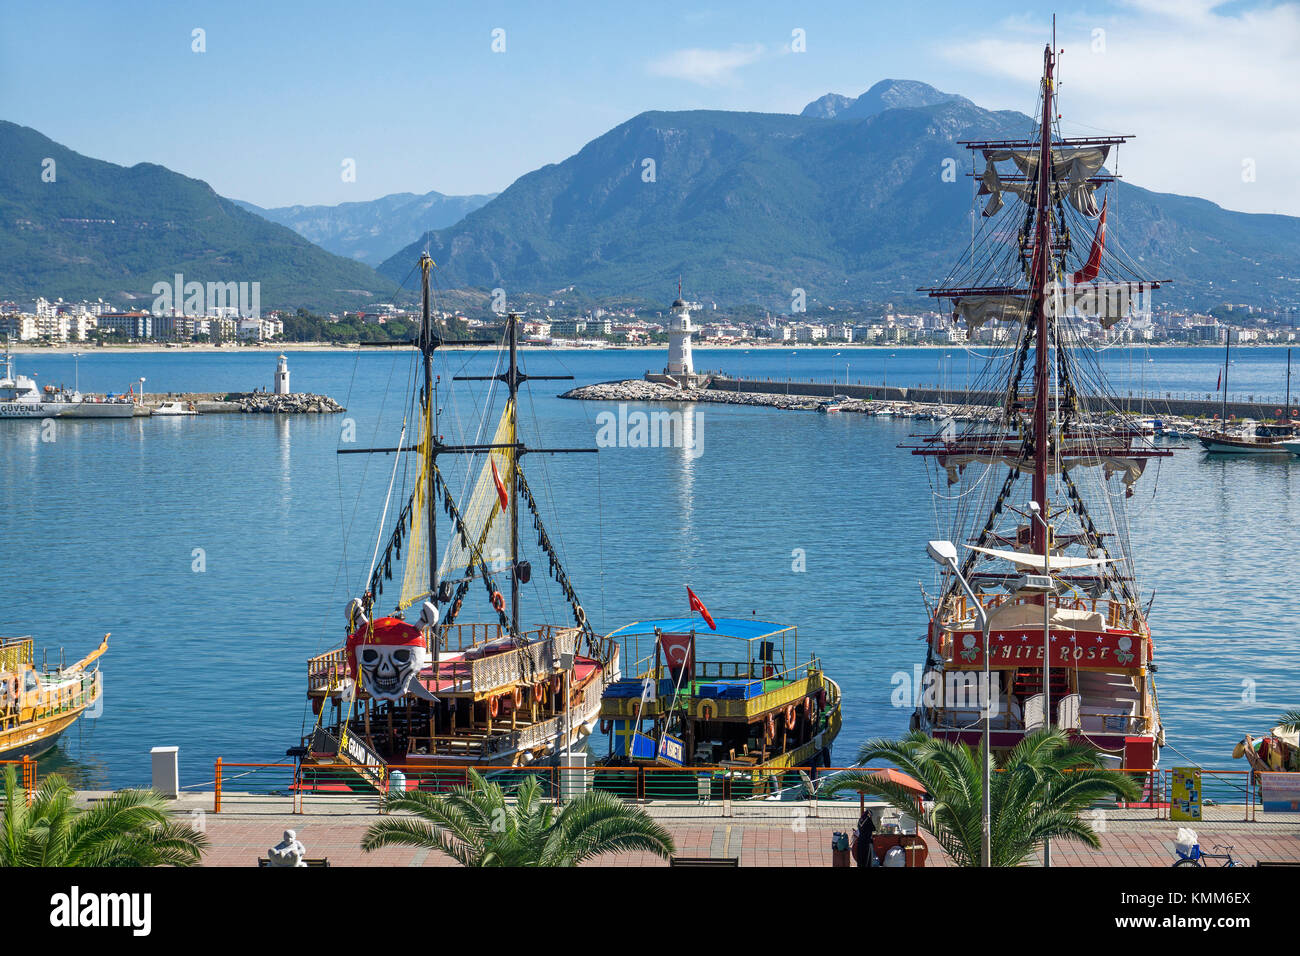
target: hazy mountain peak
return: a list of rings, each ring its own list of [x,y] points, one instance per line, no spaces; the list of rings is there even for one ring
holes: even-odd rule
[[[806,117],[848,120],[863,119],[891,109],[908,108],[922,108],[946,103],[957,102],[973,105],[966,97],[943,92],[926,83],[914,80],[886,78],[880,81],[856,98],[830,92],[808,104],[800,115]]]

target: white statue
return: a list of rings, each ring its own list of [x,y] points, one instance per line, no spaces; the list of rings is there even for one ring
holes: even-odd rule
[[[295,830],[285,830],[282,842],[268,850],[268,858],[271,867],[307,867],[305,859],[306,847],[297,839]]]

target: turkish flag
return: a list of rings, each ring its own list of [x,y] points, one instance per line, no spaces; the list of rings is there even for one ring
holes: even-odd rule
[[[492,475],[501,508],[503,512],[509,505],[509,496],[505,485],[496,465],[495,459],[490,458]]]
[[[1103,204],[1098,225],[1088,260],[1084,267],[1074,274],[1074,282],[1078,283],[1095,280],[1099,273],[1106,237],[1106,218],[1108,199],[1108,195]]]
[[[711,629],[716,631],[716,625],[708,610],[702,602],[695,594],[689,586],[687,586],[689,605],[691,611],[698,611]]]
[[[690,671],[693,664],[693,638],[691,634],[660,632],[659,640],[668,668],[673,672],[684,670]]]

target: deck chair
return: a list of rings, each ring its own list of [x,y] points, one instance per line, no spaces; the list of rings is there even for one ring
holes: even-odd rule
[[[1024,704],[1024,730],[1029,733],[1043,729],[1046,723],[1045,712],[1045,702],[1042,693],[1027,697]]]
[[[1079,694],[1073,693],[1061,698],[1057,706],[1057,726],[1064,730],[1081,730],[1081,725],[1080,711],[1081,707],[1081,698]]]

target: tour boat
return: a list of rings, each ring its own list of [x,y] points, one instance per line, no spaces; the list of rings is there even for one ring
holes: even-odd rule
[[[100,703],[103,687],[99,667],[93,665],[106,651],[110,634],[106,634],[98,648],[71,666],[51,668],[36,665],[33,639],[29,636],[0,639],[0,760],[13,760],[25,757],[37,757],[54,747],[60,736],[88,710]]]
[[[92,399],[75,390],[70,392],[54,386],[47,386],[43,392],[31,377],[15,374],[12,355],[5,345],[5,374],[0,380],[0,418],[128,418],[134,415],[134,402],[122,399]]]
[[[538,501],[522,467],[523,455],[596,451],[526,446],[517,433],[518,386],[526,380],[572,377],[525,374],[517,362],[518,321],[508,316],[504,343],[452,341],[439,336],[430,317],[430,257],[419,259],[423,275],[423,316],[413,345],[423,369],[410,376],[415,384],[399,439],[392,448],[340,449],[340,453],[395,453],[393,477],[410,475],[411,488],[389,489],[398,516],[386,524],[360,597],[349,603],[345,633],[337,647],[307,662],[307,691],[316,726],[291,753],[310,767],[350,767],[379,786],[386,780],[389,765],[491,768],[560,761],[567,752],[583,748],[597,720],[603,690],[618,677],[619,645],[595,634],[544,524]],[[433,361],[439,347],[481,344],[501,349],[499,376],[457,376],[455,380],[500,381],[507,396],[489,443],[445,444]],[[520,524],[526,521],[554,586],[543,606],[568,605],[573,621],[525,624],[521,610],[522,588],[538,575],[520,555]],[[438,461],[441,456],[468,456],[469,499],[457,501]],[[486,595],[487,622],[464,622],[460,614],[472,588]],[[401,589],[392,612],[378,612],[385,584],[397,574]],[[437,524],[440,512],[451,526],[445,549],[439,558]],[[409,441],[405,421],[418,422],[418,439]],[[489,429],[493,409],[483,409],[483,425]],[[413,623],[403,617],[413,608],[419,614]]]
[[[607,687],[600,708],[601,731],[607,738],[606,786],[616,786],[620,767],[704,767],[751,793],[777,789],[785,772],[830,765],[831,746],[841,726],[841,688],[825,674],[818,657],[800,657],[797,627],[752,619],[688,618],[644,620],[613,631],[608,638],[620,642],[632,676]],[[680,788],[681,775],[659,774],[667,793]]]
[[[1107,393],[1097,354],[1080,332],[1099,322],[1105,330],[1134,313],[1162,282],[1137,275],[1135,261],[1106,235],[1107,202],[1094,195],[1113,181],[1105,165],[1128,136],[1062,137],[1057,128],[1055,51],[1046,48],[1037,122],[1027,138],[974,140],[961,143],[984,160],[977,197],[985,197],[980,235],[940,285],[920,290],[952,304],[953,318],[973,331],[987,321],[1005,323],[1010,341],[996,349],[978,384],[1007,396],[992,416],[958,427],[954,422],[905,446],[929,462],[941,539],[930,543],[931,556],[942,565],[936,594],[924,594],[929,614],[924,665],[914,678],[912,727],[937,738],[979,746],[986,728],[993,752],[1006,752],[1032,731],[1052,726],[1097,749],[1108,765],[1142,772],[1157,767],[1163,735],[1154,678],[1155,643],[1147,618],[1151,600],[1138,589],[1125,507],[1150,460],[1173,454],[1133,427],[1095,426],[1119,418],[1121,401]],[[1102,399],[1081,397],[1100,390]]]

